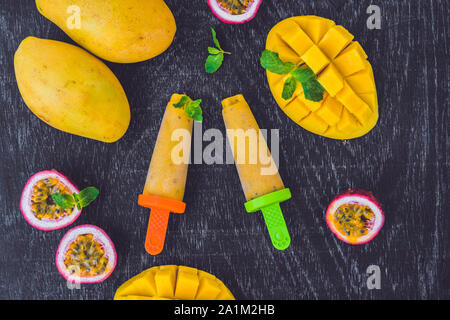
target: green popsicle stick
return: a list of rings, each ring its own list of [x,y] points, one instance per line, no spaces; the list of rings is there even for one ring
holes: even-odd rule
[[[282,190],[274,192],[252,200],[245,203],[246,212],[255,212],[261,210],[263,214],[264,218],[272,243],[277,250],[284,250],[289,247],[291,240],[279,203],[283,201],[288,200],[291,196],[290,190],[287,188]]]

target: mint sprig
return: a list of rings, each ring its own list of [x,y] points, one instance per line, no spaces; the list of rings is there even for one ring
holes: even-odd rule
[[[282,75],[290,74],[284,84],[282,95],[282,99],[286,100],[290,99],[294,93],[297,87],[297,82],[301,83],[304,93],[306,99],[316,102],[323,100],[323,96],[325,90],[321,84],[319,83],[315,74],[312,70],[307,67],[298,67],[294,64],[290,62],[285,62],[280,59],[278,53],[266,49],[262,52],[260,60],[261,66],[270,72]]]
[[[87,206],[91,203],[97,198],[99,194],[99,190],[94,187],[88,187],[77,193],[73,193],[72,195],[68,194],[56,193],[52,194],[51,196],[54,202],[59,206],[64,209],[72,209],[75,205],[79,211],[80,210]]]
[[[203,120],[202,109],[200,105],[202,101],[201,99],[196,99],[198,100],[192,101],[187,95],[183,95],[178,102],[172,105],[176,108],[184,108],[185,113],[191,118],[195,121],[200,122]]]
[[[283,62],[279,57],[278,53],[268,50],[264,50],[261,55],[260,62],[263,67],[264,68],[269,71],[280,75],[284,75],[290,73],[296,66],[296,65],[290,62]]]
[[[228,54],[231,55],[231,53],[229,52],[224,51],[221,47],[218,40],[217,41],[217,36],[215,31],[212,27],[211,29],[213,41],[216,47],[208,47],[208,53],[210,54],[207,58],[205,64],[205,71],[210,74],[214,73],[215,72],[219,69],[223,62],[224,56],[224,54]]]

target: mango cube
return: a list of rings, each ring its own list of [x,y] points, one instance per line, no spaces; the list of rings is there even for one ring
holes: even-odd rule
[[[370,108],[351,88],[346,82],[342,91],[338,93],[337,98],[345,107],[348,110],[362,123],[366,123],[372,114],[372,110]]]
[[[297,19],[297,21],[301,27],[317,45],[327,31],[335,25],[334,21],[320,17],[314,16],[307,16],[305,17],[301,17]]]
[[[346,29],[341,26],[335,26],[329,30],[322,39],[319,44],[319,46],[322,50],[330,59],[334,59],[353,39],[355,37],[346,30]]]
[[[214,300],[221,293],[221,289],[217,284],[216,279],[204,278],[200,280],[200,282],[198,292],[196,298],[198,300]]]
[[[376,91],[375,83],[374,82],[372,77],[373,77],[372,73],[370,69],[364,69],[352,75],[347,77],[346,80],[355,92],[359,94],[364,93],[371,93]]]
[[[329,96],[328,96],[322,105],[322,106],[316,113],[316,114],[331,126],[333,126],[337,124],[340,120],[343,108],[344,108],[342,104],[334,98]]]
[[[281,36],[277,35],[273,35],[271,43],[273,47],[273,48],[268,50],[276,51],[278,53],[281,60],[287,62],[291,62],[295,64],[299,64],[301,61],[300,55],[293,50]]]
[[[314,43],[298,24],[292,21],[288,23],[279,31],[279,35],[289,46],[291,48],[300,56],[302,56]]]
[[[340,122],[337,125],[338,130],[339,130],[343,132],[354,131],[358,129],[358,123],[354,116],[351,115],[349,111],[347,111],[344,107],[342,114]]]
[[[331,96],[335,96],[339,91],[341,91],[344,85],[344,81],[341,75],[334,65],[332,64],[331,64],[319,75],[318,80],[319,82]]]
[[[321,106],[323,102],[326,98],[328,94],[326,93],[328,92],[324,92],[323,100],[317,102],[306,99],[306,98],[303,92],[299,96],[300,99],[307,108],[313,112],[318,110]]]
[[[365,67],[366,58],[364,56],[363,51],[360,50],[358,45],[354,41],[351,45],[335,58],[334,63],[344,77],[348,76],[364,69]]]
[[[359,94],[362,100],[368,104],[372,111],[375,111],[377,107],[378,104],[377,99],[377,93],[375,92],[371,92],[373,93],[367,93]]]
[[[328,126],[328,124],[315,114],[311,112],[311,114],[298,123],[304,128],[312,132],[317,133],[323,133],[327,130]]]
[[[155,281],[157,289],[157,295],[163,297],[174,298],[175,286],[176,274],[174,270],[167,269],[165,270],[161,270],[155,274]]]
[[[197,274],[190,273],[185,271],[180,270],[178,271],[177,282],[175,292],[175,298],[185,300],[194,300],[197,293],[197,290],[199,286],[199,280]]]
[[[298,97],[297,98],[293,100],[283,109],[286,114],[295,122],[297,123],[298,122],[304,118],[311,112]]]
[[[314,45],[302,55],[302,59],[313,72],[317,74],[330,63],[330,61],[326,56],[320,49],[318,46]]]

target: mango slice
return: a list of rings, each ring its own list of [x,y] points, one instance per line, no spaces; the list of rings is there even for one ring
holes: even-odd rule
[[[217,300],[235,300],[234,296],[222,282],[214,276],[206,272],[198,270],[194,268],[184,266],[167,265],[150,268],[133,277],[120,286],[115,293],[114,300]]]
[[[301,85],[299,85],[292,98],[285,101],[282,97],[283,85],[288,76],[275,74],[267,71],[268,82],[272,93],[278,105],[292,120],[307,130],[323,136],[335,139],[352,139],[365,135],[375,126],[378,120],[378,102],[376,88],[372,68],[364,49],[344,27],[337,25],[331,20],[315,16],[299,16],[286,19],[280,22],[272,28],[268,35],[266,43],[266,49],[277,52],[282,60],[292,62],[299,66],[305,65],[315,72],[318,80],[325,89],[324,99],[318,103],[306,100]]]

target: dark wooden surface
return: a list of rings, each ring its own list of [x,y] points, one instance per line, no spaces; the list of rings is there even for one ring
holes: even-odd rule
[[[393,298],[415,299],[450,298],[449,234],[450,221],[449,188],[449,116],[448,1],[394,0],[369,0],[337,1],[337,8],[327,0],[264,1],[256,18],[249,23],[237,26],[222,23],[214,17],[204,1],[167,0],[175,16],[178,28],[174,43],[165,53],[147,62],[127,65],[107,63],[122,83],[130,101],[132,120],[128,132],[118,143],[104,144],[57,131],[37,119],[24,104],[16,85],[13,66],[13,55],[21,40],[30,35],[73,43],[60,29],[40,15],[31,0],[7,0],[0,7],[0,166],[0,299],[111,299],[119,285],[132,276],[151,266],[172,264],[192,266],[212,273],[225,282],[238,299],[370,299]],[[149,212],[137,205],[137,195],[141,192],[165,105],[173,92],[185,92],[196,98],[202,98],[205,119],[202,127],[223,129],[220,100],[241,92],[246,97],[261,128],[280,128],[280,171],[285,183],[293,191],[293,198],[282,205],[292,240],[290,248],[282,253],[272,247],[261,216],[246,214],[243,207],[244,198],[234,165],[190,165],[185,200],[188,204],[187,214],[170,217],[165,249],[161,255],[149,256],[143,246]],[[257,62],[268,32],[275,23],[290,16],[309,14],[331,18],[348,29],[364,47],[373,66],[379,98],[380,120],[375,129],[362,138],[349,141],[335,141],[309,133],[294,123],[277,107],[268,88],[265,74]],[[80,290],[69,290],[54,265],[54,255],[59,241],[68,229],[49,232],[40,231],[28,225],[19,211],[20,194],[27,179],[35,172],[56,167],[82,187],[94,185],[100,188],[101,195],[72,226],[88,223],[100,226],[110,235],[117,249],[118,265],[112,276],[104,284],[82,285]],[[372,190],[384,205],[386,220],[385,226],[375,240],[363,246],[350,246],[340,241],[329,232],[324,219],[324,211],[334,196],[350,187]],[[226,57],[223,67],[214,75],[206,75],[203,68],[207,46],[212,45],[209,26],[215,27],[223,48],[234,54]],[[373,2],[382,8],[382,30],[366,29],[366,9]],[[369,291],[366,286],[366,268],[372,264],[380,265],[382,275],[382,289]]]

